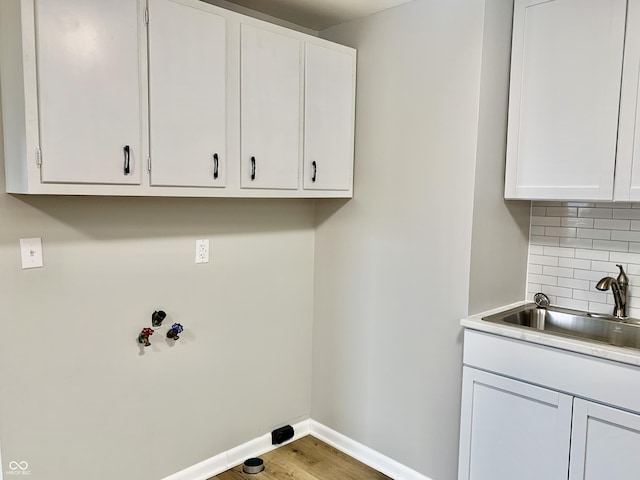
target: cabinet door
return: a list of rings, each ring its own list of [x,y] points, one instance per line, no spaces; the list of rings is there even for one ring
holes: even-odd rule
[[[301,82],[300,41],[280,34],[243,24],[241,30],[241,188],[297,189],[300,152],[301,118],[300,112]]]
[[[304,188],[319,190],[352,190],[353,157],[355,84],[355,56],[313,44],[306,44],[305,55],[305,111],[304,134]]]
[[[461,429],[459,467],[459,480],[566,480],[568,468],[571,421],[572,397],[556,392],[473,369],[464,366],[462,396]]]
[[[628,0],[627,23],[620,109],[614,199],[624,201],[640,201],[640,122],[640,98],[639,94],[640,88],[640,0]]]
[[[42,158],[41,178],[44,182],[111,184],[139,184],[141,177],[141,125],[139,43],[139,17],[138,2],[134,0],[117,0],[106,2],[102,0],[35,0],[40,139]]]
[[[612,199],[625,28],[626,0],[515,0],[514,15],[505,197],[535,199]]]
[[[151,181],[151,185],[213,187],[225,185],[226,137],[226,48],[225,19],[207,10],[208,6],[203,3],[201,7],[194,2],[184,4],[178,0],[149,0],[149,60]]]
[[[579,399],[574,401],[573,428],[571,439],[571,460],[569,480],[637,480],[640,475],[640,421],[640,416],[631,413]]]

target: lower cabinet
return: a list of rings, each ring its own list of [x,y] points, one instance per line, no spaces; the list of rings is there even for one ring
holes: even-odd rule
[[[459,472],[459,480],[567,480],[571,426],[572,397],[525,383],[465,367],[463,378]]]
[[[464,366],[462,393],[461,429],[458,480],[560,480],[626,480],[637,479],[640,468],[640,415],[585,400],[552,390]]]
[[[573,424],[571,439],[571,458],[569,474],[569,480],[603,480],[607,479],[624,480],[637,480],[640,475],[640,422],[640,415],[576,398],[574,401]]]

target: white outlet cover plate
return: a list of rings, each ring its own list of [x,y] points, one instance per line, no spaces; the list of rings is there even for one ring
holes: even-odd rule
[[[26,238],[20,239],[21,258],[22,262],[22,268],[26,269],[43,267],[43,255],[41,238],[37,237],[38,238]]]
[[[209,262],[209,239],[202,239],[200,240],[196,240],[196,247],[195,262],[196,264],[207,263]]]

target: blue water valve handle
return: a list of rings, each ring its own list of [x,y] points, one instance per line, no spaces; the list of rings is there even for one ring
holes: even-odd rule
[[[182,325],[178,323],[174,323],[171,328],[167,333],[167,337],[175,340],[179,339],[179,334],[183,332],[184,329]]]

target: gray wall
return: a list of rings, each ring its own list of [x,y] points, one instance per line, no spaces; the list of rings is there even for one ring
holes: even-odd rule
[[[135,198],[32,197],[0,194],[0,304],[2,308],[0,344],[0,440],[4,472],[11,460],[29,462],[32,480],[111,479],[157,480],[285,424],[309,418],[310,396],[314,226],[314,203],[305,201]],[[181,322],[187,328],[173,347],[159,332],[145,350],[135,342],[140,329],[149,325],[151,312],[162,308],[170,314],[165,323]],[[18,239],[34,236],[43,237],[45,268],[21,271]],[[196,238],[211,239],[211,262],[204,265],[194,265]]]
[[[416,1],[321,32],[320,36],[358,48],[355,196],[349,203],[320,202],[316,235],[315,305],[314,312],[312,418],[397,460],[435,480],[450,480],[456,477],[461,371],[461,335],[458,320],[468,313],[471,240],[479,102],[484,2],[474,0]]]
[[[504,201],[504,178],[511,39],[513,0],[490,0],[486,3],[483,41],[478,139],[477,146],[469,302],[469,313],[472,314],[525,299],[527,264],[522,260],[527,259],[531,201]]]
[[[471,313],[524,299],[528,242],[529,202],[503,202],[503,187],[512,5],[511,0],[418,1],[321,32],[321,36],[358,48],[358,70],[355,197],[350,203],[326,202],[319,203],[316,248],[312,417],[436,480],[455,479],[457,468],[461,358],[461,330],[458,320]]]

